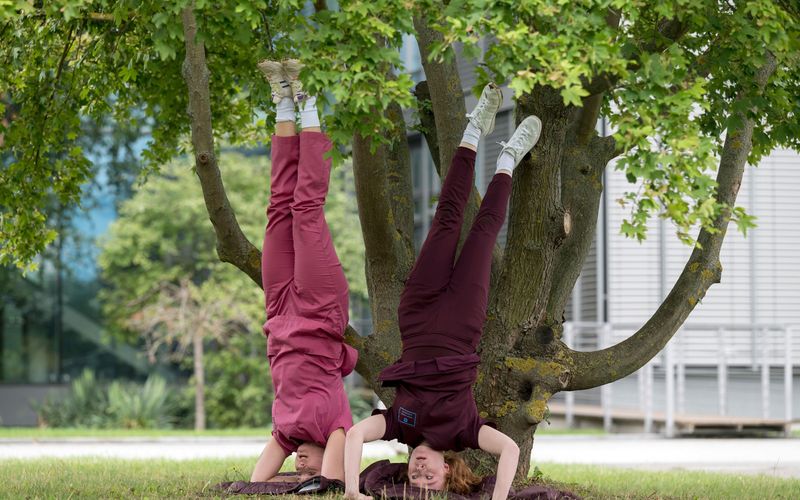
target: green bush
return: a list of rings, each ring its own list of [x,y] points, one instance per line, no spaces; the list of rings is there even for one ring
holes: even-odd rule
[[[116,428],[137,429],[170,428],[173,422],[171,411],[172,407],[166,382],[158,376],[150,376],[143,386],[136,384],[113,382],[108,389],[107,427]]]
[[[81,375],[72,381],[69,394],[62,398],[47,397],[41,405],[34,405],[40,425],[50,427],[89,427],[94,428],[103,427],[105,411],[108,405],[108,398],[104,387],[99,383],[91,370],[85,369]]]
[[[271,407],[273,399],[273,389],[266,352],[265,341],[263,335],[244,334],[232,338],[223,346],[207,351],[204,358],[206,386],[205,401],[208,428],[260,427],[266,427],[271,421]],[[185,396],[193,401],[194,395],[194,381],[191,380]],[[193,413],[193,402],[190,407]]]
[[[364,388],[355,388],[348,391],[349,402],[354,424],[369,417],[373,410],[373,405],[372,401],[373,397],[373,393],[371,390]]]
[[[192,427],[194,420],[194,383],[191,379],[184,390],[172,391],[160,376],[152,376],[143,384],[116,381],[106,385],[97,380],[93,372],[87,369],[72,382],[69,393],[63,398],[48,398],[36,408],[41,426],[49,427],[149,429],[179,427]],[[205,395],[206,419],[209,428],[267,427],[271,422],[271,407],[274,397],[263,337],[255,335],[241,335],[231,339],[223,346],[207,351],[204,358],[206,382]],[[354,422],[367,418],[372,412],[372,392],[361,387],[347,391]]]
[[[36,408],[40,425],[50,427],[127,428],[161,428],[170,427],[173,419],[171,413],[174,406],[170,398],[170,392],[164,380],[157,376],[152,376],[143,384],[115,382],[107,386],[99,382],[91,370],[87,369],[71,383],[70,390],[66,397],[54,399],[49,397]]]

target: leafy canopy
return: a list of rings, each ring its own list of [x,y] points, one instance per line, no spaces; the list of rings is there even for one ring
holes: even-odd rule
[[[381,140],[390,124],[376,111],[393,102],[410,108],[412,82],[404,70],[399,51],[404,33],[413,33],[413,15],[440,29],[445,41],[433,54],[439,58],[452,43],[463,43],[468,53],[477,54],[476,41],[486,37],[489,47],[482,59],[479,85],[490,79],[508,82],[518,95],[543,84],[558,89],[565,103],[580,107],[589,82],[610,82],[603,107],[623,156],[616,164],[639,189],[626,196],[633,210],[622,231],[643,239],[647,219],[656,213],[673,221],[686,241],[693,225],[707,225],[721,207],[712,199],[716,186],[711,176],[724,132],[740,113],[760,109],[751,163],[777,146],[798,147],[798,53],[800,49],[800,12],[785,0],[452,0],[444,8],[439,1],[343,0],[317,12],[305,1],[196,0],[194,4],[209,67],[214,129],[217,138],[239,146],[266,142],[272,119],[267,88],[254,66],[262,58],[300,57],[307,65],[302,75],[307,87],[330,105],[325,124],[336,142],[346,144],[355,132]],[[55,237],[47,223],[44,208],[52,197],[70,205],[79,202],[81,186],[90,175],[90,158],[78,142],[81,117],[113,116],[118,122],[135,121],[148,125],[152,138],[142,156],[151,171],[185,150],[189,126],[186,89],[181,74],[184,41],[180,14],[189,1],[77,0],[0,0],[0,114],[4,114],[0,182],[0,262],[27,265]],[[756,92],[752,81],[768,50],[775,55],[779,68],[763,93]],[[739,207],[733,214],[742,229],[753,223]],[[733,106],[735,95],[746,97]]]
[[[509,1],[457,0],[450,2],[439,25],[446,41],[438,51],[455,42],[464,42],[474,55],[477,41],[484,36],[493,39],[479,69],[478,88],[488,80],[507,81],[517,94],[531,91],[537,85],[558,88],[565,103],[579,107],[589,94],[586,83],[605,83],[610,86],[602,113],[609,119],[619,149],[625,153],[616,164],[638,188],[623,199],[632,205],[631,216],[621,228],[626,235],[644,239],[648,217],[658,214],[675,222],[680,237],[690,243],[689,230],[700,223],[707,228],[721,207],[713,199],[716,186],[713,176],[726,129],[737,120],[736,112],[750,113],[757,107],[761,115],[749,161],[754,163],[777,146],[800,147],[800,125],[796,116],[800,108],[800,15],[787,9],[786,3],[769,0],[732,1],[702,0],[647,1],[643,0],[538,0]],[[778,59],[778,69],[764,93],[758,93],[753,79],[769,51]],[[743,231],[751,224],[751,218],[738,208],[732,215]],[[732,101],[741,94],[744,98],[734,106]]]

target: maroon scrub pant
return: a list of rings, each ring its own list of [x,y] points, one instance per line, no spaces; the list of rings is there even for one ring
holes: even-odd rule
[[[511,189],[511,177],[505,174],[497,174],[493,177],[458,259],[455,258],[465,208],[474,184],[474,167],[476,152],[466,148],[458,148],[442,187],[439,201],[429,233],[405,286],[398,312],[403,350],[403,361],[413,361],[442,356],[474,353],[479,342],[486,317],[492,254],[497,236],[504,222]]]
[[[330,232],[324,214],[324,206],[329,184],[331,160],[323,157],[332,146],[325,134],[318,132],[302,132],[298,135],[286,137],[273,136],[272,143],[271,193],[267,212],[268,222],[265,233],[262,255],[262,281],[265,295],[267,314],[270,318],[280,315],[295,316],[325,324],[331,331],[343,334],[348,322],[348,285],[340,262],[336,254]]]

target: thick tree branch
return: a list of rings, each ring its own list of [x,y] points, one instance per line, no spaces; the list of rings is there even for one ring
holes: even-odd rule
[[[366,267],[373,317],[376,323],[396,318],[396,307],[377,298],[383,299],[387,290],[383,288],[387,281],[398,285],[401,292],[403,278],[398,271],[401,264],[401,256],[404,250],[399,243],[394,225],[394,216],[390,201],[387,177],[387,147],[381,144],[371,152],[372,141],[359,135],[355,135],[353,145],[353,159],[355,183],[359,214],[366,252]]]
[[[427,25],[427,19],[420,17],[415,17],[414,21],[422,63],[425,72],[431,103],[431,110],[434,116],[440,160],[440,176],[444,178],[463,135],[466,111],[462,86],[455,55],[452,48],[448,48],[449,56],[440,61],[430,59],[432,44],[441,43],[443,39],[442,34]]]
[[[414,257],[413,248],[395,226],[395,216],[391,201],[388,172],[395,167],[389,151],[391,147],[384,144],[377,146],[373,152],[370,139],[355,135],[353,145],[353,160],[356,194],[363,237],[365,244],[365,266],[374,330],[368,339],[363,340],[359,348],[360,355],[357,370],[378,391],[376,378],[380,370],[400,356],[400,339],[397,321],[397,310],[405,279],[410,269]],[[385,402],[389,403],[391,394],[379,391]]]
[[[432,109],[430,93],[427,81],[422,81],[415,87],[415,96],[417,100],[417,106],[420,123],[421,131],[424,136],[433,160],[436,171],[440,173],[442,169],[435,120]]]
[[[391,144],[385,152],[386,172],[388,187],[388,194],[394,218],[394,224],[397,235],[401,240],[401,245],[405,247],[401,260],[406,261],[413,258],[414,252],[414,216],[413,193],[410,156],[406,132],[406,126],[401,107],[396,103],[392,103],[386,111],[387,117],[392,120],[394,127],[389,131]]]
[[[586,146],[590,140],[597,135],[596,128],[604,97],[601,93],[583,98],[583,106],[579,112],[574,126],[576,142],[579,146]]]
[[[642,328],[631,337],[616,345],[600,351],[590,352],[578,352],[565,348],[566,354],[574,363],[574,375],[566,390],[586,389],[606,384],[622,378],[636,371],[661,351],[700,300],[704,297],[709,287],[720,280],[722,267],[719,258],[721,248],[731,215],[730,208],[734,206],[741,183],[747,159],[751,149],[755,122],[751,116],[740,112],[736,125],[729,126],[720,161],[717,179],[718,187],[717,191],[718,201],[725,206],[713,223],[714,231],[702,230],[698,238],[699,246],[694,249],[685,267],[666,299]],[[756,75],[756,90],[761,91],[776,68],[776,58],[768,52],[766,62]],[[746,100],[749,96],[743,90],[737,99]]]
[[[564,212],[564,243],[554,251],[549,294],[544,315],[531,317],[525,324],[515,344],[515,352],[539,355],[549,350],[552,339],[560,337],[566,304],[579,276],[594,237],[601,195],[603,190],[602,177],[608,156],[607,143],[595,133],[595,126],[602,96],[592,96],[585,99],[566,135],[564,151],[560,172],[561,192],[561,202]],[[538,326],[550,326],[556,337],[541,338],[535,334]]]
[[[554,253],[566,236],[564,212],[561,203],[561,188],[560,171],[566,144],[566,137],[576,111],[574,107],[565,107],[558,91],[548,87],[537,87],[532,94],[520,97],[517,103],[517,121],[533,113],[541,118],[543,128],[540,140],[530,154],[515,171],[510,206],[508,234],[500,278],[490,294],[489,305],[489,319],[482,344],[485,352],[490,349],[497,350],[487,357],[487,363],[493,363],[492,358],[502,356],[515,343],[519,334],[542,319],[551,282]]]
[[[554,258],[553,275],[547,306],[546,320],[549,325],[555,328],[560,325],[567,302],[581,272],[595,235],[601,197],[603,190],[603,171],[607,163],[605,154],[596,147],[585,148],[569,147],[562,168],[562,204],[570,220],[570,230],[562,246],[557,250]]]
[[[189,101],[188,113],[191,121],[191,135],[196,164],[196,171],[200,181],[207,210],[217,236],[217,252],[221,261],[231,263],[244,272],[261,287],[261,255],[259,250],[248,240],[241,230],[225,191],[214,150],[209,85],[209,72],[206,64],[204,44],[196,42],[197,24],[192,4],[183,10],[182,15],[186,52],[182,73],[188,89]]]

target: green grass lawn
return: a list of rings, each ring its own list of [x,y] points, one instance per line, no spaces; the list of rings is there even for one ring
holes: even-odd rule
[[[587,498],[652,499],[788,499],[800,499],[800,479],[783,479],[762,475],[726,474],[686,471],[652,472],[639,470],[608,467],[544,463],[537,465],[547,480],[558,482]]]
[[[5,498],[187,498],[219,496],[212,488],[217,482],[243,480],[248,478],[254,459],[240,459],[180,461],[158,460],[121,460],[83,458],[71,459],[8,460],[0,463],[0,497]],[[651,472],[591,466],[539,464],[546,481],[571,490],[587,498],[659,499],[663,498],[758,499],[800,499],[800,480],[785,480],[762,476],[732,475],[689,472]]]
[[[22,427],[0,427],[0,439],[51,439],[74,438],[88,438],[105,439],[130,438],[217,437],[241,437],[266,438],[271,434],[271,428],[212,429],[200,432],[189,429],[96,429],[74,428],[44,428]]]
[[[585,428],[577,429],[557,428],[553,428],[545,424],[540,424],[536,431],[536,435],[572,435],[599,436],[606,435],[606,432],[601,428]]]
[[[271,428],[212,429],[200,432],[189,429],[93,429],[81,428],[45,428],[23,427],[0,427],[0,439],[29,439],[34,440],[79,438],[94,439],[140,438],[221,437],[267,438],[271,432]],[[605,434],[602,429],[553,429],[542,425],[537,431],[537,435],[579,435],[596,436]]]

